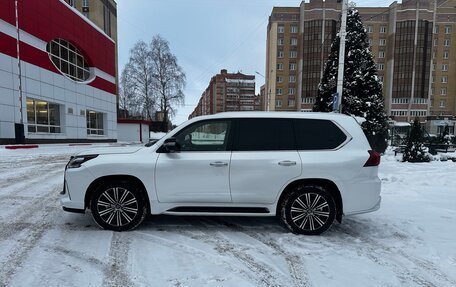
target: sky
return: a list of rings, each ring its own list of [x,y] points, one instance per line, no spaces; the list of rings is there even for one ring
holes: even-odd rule
[[[128,61],[130,50],[138,40],[150,42],[154,35],[159,34],[169,41],[171,52],[176,55],[179,64],[186,74],[187,83],[184,91],[185,97],[185,105],[177,107],[177,113],[172,122],[178,125],[185,121],[196,106],[202,93],[208,85],[212,76],[219,73],[221,69],[226,69],[230,72],[240,72],[256,76],[256,88],[258,94],[260,86],[264,84],[264,78],[256,73],[264,74],[266,58],[266,39],[268,18],[274,6],[285,6],[298,7],[302,1],[296,0],[117,0],[119,74]],[[394,1],[374,0],[355,1],[358,7],[373,6],[388,7]]]

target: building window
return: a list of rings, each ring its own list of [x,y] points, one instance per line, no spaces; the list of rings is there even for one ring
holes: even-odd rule
[[[384,70],[384,64],[377,64],[378,70],[381,70],[379,71]]]
[[[442,71],[448,71],[448,64],[442,64]]]
[[[26,99],[27,110],[28,132],[31,133],[61,133],[60,120],[60,106],[57,104],[46,102],[46,101],[29,98]]]
[[[290,41],[290,45],[296,46],[297,44],[297,38],[291,38]]]
[[[276,91],[276,95],[282,95],[282,88],[277,88]]]
[[[289,66],[289,70],[293,70],[292,71],[296,70],[296,63],[290,63]]]
[[[276,100],[276,107],[282,107],[282,100]]]
[[[284,26],[283,25],[279,25],[278,28],[278,33],[284,33]]]
[[[436,57],[436,53],[434,50],[432,53],[432,59],[435,59]]]
[[[372,46],[373,40],[369,38],[368,41],[369,46]]]
[[[445,88],[441,88],[441,94],[442,96],[446,96],[447,94],[447,89]]]
[[[283,70],[283,64],[282,63],[278,63],[277,66],[277,70]]]
[[[444,59],[449,59],[449,52],[448,51],[444,51],[443,56]]]
[[[439,103],[439,107],[441,108],[445,108],[446,104],[446,100],[440,100]]]
[[[439,25],[435,25],[434,28],[434,34],[438,34],[439,32]]]
[[[306,98],[302,98],[301,101],[304,104],[314,104],[315,102],[315,98],[313,97],[304,97]]]
[[[288,95],[294,95],[295,93],[295,88],[288,88]]]
[[[385,46],[386,44],[386,39],[379,39],[379,46]]]
[[[407,104],[409,103],[409,99],[407,98],[393,98],[392,101],[393,104]]]
[[[298,27],[295,25],[291,25],[291,33],[298,33]]]
[[[444,41],[444,45],[445,47],[449,47],[450,45],[450,39],[445,39]]]
[[[282,83],[283,81],[283,77],[281,76],[277,76],[277,83]]]
[[[284,56],[284,52],[282,51],[278,51],[277,54],[278,59],[279,58],[283,58]]]
[[[292,75],[290,75],[289,78],[289,82],[291,83],[295,83],[296,81],[296,76]]]
[[[425,98],[414,98],[413,101],[414,104],[427,104],[427,99]]]
[[[377,57],[382,58],[386,57],[385,56],[385,52],[383,51],[379,51],[379,56]]]
[[[87,110],[86,114],[87,126],[87,134],[90,135],[104,135],[103,117],[103,113],[98,112],[90,110]]]
[[[432,67],[432,71],[435,71],[436,67],[436,64],[433,64]]]
[[[73,0],[69,0],[68,3],[70,6],[75,7],[75,1]]]
[[[291,99],[289,99],[288,102],[288,106],[290,107],[294,107],[295,105],[295,100]]]
[[[290,51],[290,58],[297,58],[297,51]]]
[[[410,113],[411,116],[419,117],[423,117],[427,116],[427,111],[423,110],[412,110]]]
[[[407,114],[407,110],[392,110],[391,113],[392,116],[407,116],[408,112]]]
[[[445,26],[445,34],[451,34],[451,26]]]
[[[284,45],[284,38],[278,38],[278,44],[279,46]]]
[[[442,76],[441,79],[441,83],[447,83],[448,81],[448,77],[446,76]]]
[[[89,7],[89,0],[83,0],[82,2],[82,4],[83,2],[82,7]]]
[[[433,42],[433,46],[438,46],[438,39],[434,39]]]
[[[111,13],[108,7],[104,4],[103,3],[104,27],[104,31],[107,35],[111,36]]]
[[[64,75],[74,81],[81,82],[87,81],[90,76],[90,68],[81,52],[74,46],[70,43],[62,39],[55,39],[47,44],[47,51],[51,60],[58,70]]]
[[[380,26],[380,33],[386,33],[387,29],[386,30],[386,26]]]
[[[383,83],[384,79],[384,77],[380,75],[378,77],[379,81]]]
[[[367,33],[372,33],[373,31],[373,27],[370,25],[368,25],[367,28]]]
[[[432,76],[431,81],[431,83],[435,83],[435,76]]]

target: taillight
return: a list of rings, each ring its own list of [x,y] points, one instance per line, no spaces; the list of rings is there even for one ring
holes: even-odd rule
[[[365,164],[364,167],[374,166],[378,166],[380,163],[380,154],[372,150],[369,150],[368,152],[370,156],[369,157],[369,158]]]

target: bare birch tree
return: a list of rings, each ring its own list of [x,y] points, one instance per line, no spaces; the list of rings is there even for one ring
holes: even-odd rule
[[[174,116],[176,110],[176,106],[184,104],[185,97],[183,92],[186,82],[186,77],[181,67],[178,65],[176,56],[171,53],[168,41],[167,41],[159,35],[153,37],[150,47],[151,49],[151,55],[154,84],[154,93],[156,101],[156,106],[157,110],[163,112],[164,116],[164,122],[168,122],[170,117]]]
[[[177,106],[184,103],[184,95],[183,90],[186,83],[186,77],[181,67],[177,63],[177,57],[171,53],[168,42],[159,35],[155,35],[149,45],[140,40],[130,52],[130,58],[122,72],[120,84],[120,107],[126,109],[131,113],[139,112],[144,117],[149,120],[154,120],[154,116],[156,112],[162,112],[164,116],[163,122],[169,122],[170,117],[174,116]]]
[[[123,81],[121,82],[123,90],[128,89],[129,92],[135,92],[131,97],[133,102],[137,107],[133,109],[139,110],[142,116],[148,120],[152,120],[155,112],[155,99],[153,87],[154,83],[151,56],[149,47],[144,41],[138,41],[130,52],[130,56],[129,61],[123,70],[121,78]]]

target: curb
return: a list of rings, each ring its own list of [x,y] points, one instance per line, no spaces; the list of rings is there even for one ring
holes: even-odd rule
[[[5,146],[5,149],[10,149],[14,150],[19,149],[28,149],[37,148],[40,146],[36,145],[8,145],[10,146]]]

